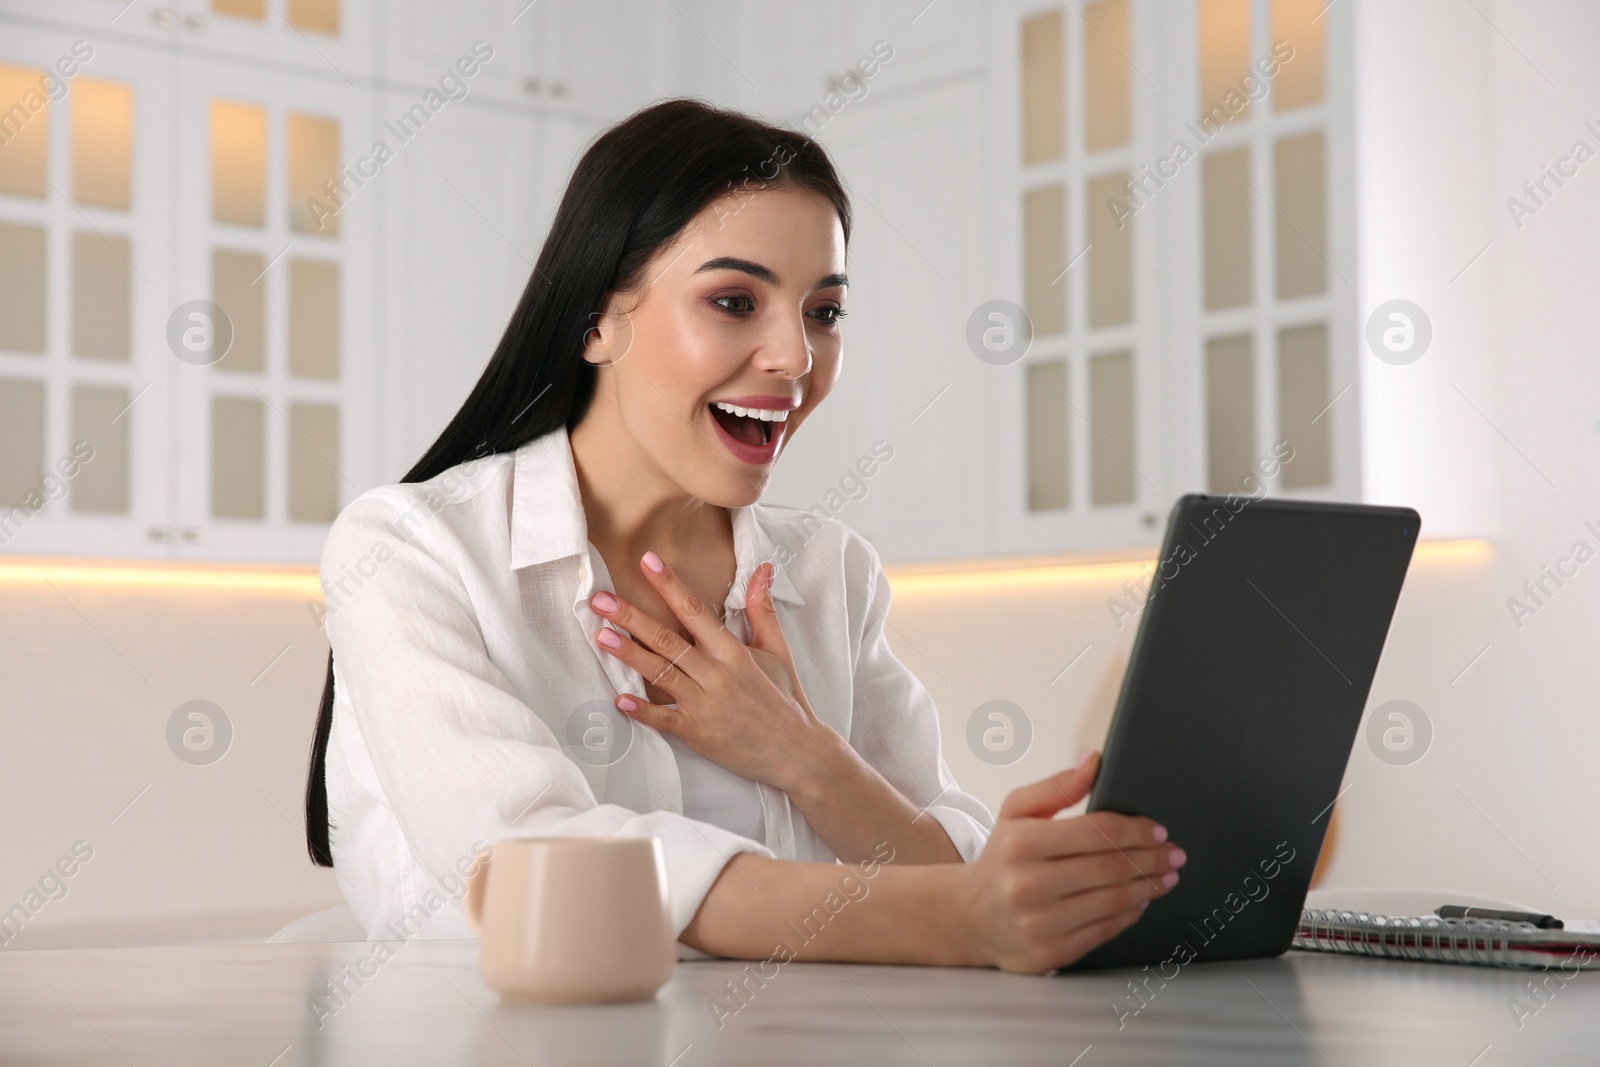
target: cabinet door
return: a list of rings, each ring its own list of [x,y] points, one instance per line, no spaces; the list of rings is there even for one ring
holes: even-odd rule
[[[169,553],[168,425],[173,367],[160,336],[169,301],[170,138],[166,65],[145,49],[82,39],[76,34],[8,25],[0,42],[0,98],[8,107],[0,159],[0,550],[20,553],[160,556]]]
[[[1160,95],[1142,75],[1162,61],[1156,29],[1162,14],[1130,0],[1096,0],[1085,5],[1017,6],[1008,30],[994,35],[990,57],[994,85],[991,169],[996,195],[990,199],[998,295],[1014,303],[984,308],[993,335],[1032,339],[994,352],[998,376],[989,418],[996,429],[996,550],[1008,554],[1045,554],[1148,544],[1159,536],[1159,518],[1177,492],[1167,470],[1171,440],[1166,412],[1167,345],[1162,330],[1165,297],[1162,235],[1170,222],[1170,194],[1133,218],[1122,209],[1128,182],[1164,137]]]
[[[1175,497],[1190,491],[1355,500],[1360,497],[1357,404],[1339,399],[1354,390],[1353,190],[1348,117],[1352,94],[1347,15],[1304,0],[1213,0],[1164,6],[1129,0],[1093,0],[1084,4],[1015,4],[1013,34],[995,41],[990,65],[995,74],[994,230],[1002,257],[995,275],[1032,318],[1033,341],[993,412],[994,425],[1012,427],[1000,470],[1000,550],[1021,553],[1150,545]]]
[[[997,371],[976,359],[964,340],[968,312],[985,298],[983,231],[974,206],[982,202],[984,166],[980,153],[952,153],[948,146],[981,144],[984,109],[981,86],[960,81],[853,109],[846,107],[820,131],[852,198],[855,215],[847,265],[851,289],[841,380],[799,437],[767,499],[832,515],[872,539],[887,560],[902,561],[971,557],[990,552],[992,514],[987,504],[989,435],[983,402]]]
[[[384,361],[381,482],[397,481],[444,429],[482,373],[528,281],[564,186],[567,164],[581,149],[588,130],[560,120],[513,116],[469,103],[446,107],[398,149],[399,156],[381,190],[385,205],[382,242],[404,253],[384,258],[384,310],[374,328]],[[415,96],[391,92],[384,97],[383,114],[400,115],[415,102]]]
[[[570,19],[591,32],[589,40],[602,40],[616,24],[597,20],[585,5],[554,5],[526,0],[454,0],[447,4],[418,0],[408,0],[388,6],[381,44],[385,84],[400,95],[407,109],[431,90],[455,107],[468,98],[564,109],[574,105],[567,71],[571,64],[569,52],[579,47],[571,42]],[[619,80],[604,67],[615,67],[616,50],[600,49],[601,60],[588,73]],[[592,110],[595,101],[585,99],[584,104]],[[398,112],[385,108],[391,118]]]
[[[315,562],[331,519],[371,481],[373,353],[366,342],[374,319],[371,279],[377,187],[387,176],[365,146],[370,143],[369,94],[324,82],[185,56],[178,61],[179,165],[175,168],[178,289],[167,325],[178,382],[174,431],[179,537],[186,557]]]

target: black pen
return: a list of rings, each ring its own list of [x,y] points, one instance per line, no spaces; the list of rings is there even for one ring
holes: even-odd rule
[[[1564,929],[1563,921],[1550,915],[1525,912],[1453,905],[1445,905],[1436,909],[1436,915],[1441,918],[1450,918],[1490,919],[1515,922],[1526,922],[1543,929]]]

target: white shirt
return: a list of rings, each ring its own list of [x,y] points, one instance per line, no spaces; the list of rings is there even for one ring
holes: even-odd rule
[[[741,850],[796,860],[831,861],[837,858],[780,790],[739,777],[670,738],[614,711],[615,694],[645,695],[640,674],[596,646],[601,619],[588,606],[591,593],[612,587],[603,559],[589,541],[568,435],[560,429],[509,453],[468,461],[427,482],[379,486],[350,502],[332,526],[321,560],[327,632],[334,651],[336,690],[326,768],[333,862],[343,893],[371,938],[466,937],[458,876],[484,844],[515,837],[570,835],[658,836],[662,840],[675,933],[681,934],[727,861]],[[811,707],[911,802],[941,824],[965,861],[977,858],[995,821],[982,802],[958,789],[941,754],[936,708],[922,684],[893,654],[883,632],[891,592],[874,547],[844,524],[793,508],[756,504],[730,510],[737,570],[725,603],[727,628],[748,641],[743,592],[761,561],[778,563],[771,594]]]

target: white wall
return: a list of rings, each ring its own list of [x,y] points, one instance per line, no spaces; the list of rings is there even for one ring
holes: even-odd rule
[[[1426,606],[1423,628],[1410,635],[1398,624],[1372,701],[1402,696],[1423,706],[1435,726],[1434,749],[1411,768],[1357,761],[1343,808],[1371,837],[1351,835],[1330,877],[1347,885],[1448,885],[1506,896],[1572,913],[1600,914],[1600,858],[1586,845],[1600,806],[1590,785],[1597,742],[1595,635],[1600,616],[1600,566],[1585,566],[1533,616],[1514,622],[1506,601],[1581,540],[1600,552],[1600,535],[1585,530],[1584,521],[1600,521],[1600,366],[1594,358],[1593,296],[1600,284],[1600,162],[1589,163],[1518,229],[1505,202],[1580,139],[1600,153],[1600,138],[1582,123],[1599,118],[1600,76],[1587,46],[1600,34],[1600,9],[1583,2],[1499,2],[1474,6],[1438,0],[1405,3],[1362,3],[1359,13],[1363,311],[1398,296],[1421,304],[1434,323],[1434,347],[1416,363],[1398,367],[1364,359],[1366,478],[1373,499],[1417,505],[1427,534],[1485,535],[1494,539],[1494,564]]]
[[[81,840],[94,854],[66,883],[66,895],[35,914],[11,946],[168,940],[183,935],[263,937],[294,917],[341,901],[332,872],[311,866],[304,847],[302,804],[308,748],[326,663],[328,644],[306,604],[293,597],[164,590],[131,590],[60,583],[0,584],[1,707],[5,710],[6,742],[0,749],[0,809],[5,812],[4,848],[0,850],[0,911],[9,911]],[[222,758],[204,767],[185,763],[167,746],[167,722],[177,707],[196,698],[214,702],[232,722],[232,740]]]
[[[300,831],[305,762],[327,647],[302,602],[280,596],[95,591],[63,584],[62,595],[42,586],[5,588],[9,612],[0,613],[0,646],[15,650],[16,666],[0,680],[0,700],[19,709],[0,759],[0,803],[14,813],[0,865],[0,906],[9,907],[78,839],[91,843],[96,855],[71,881],[66,899],[46,905],[15,943],[16,947],[266,935],[290,918],[339,901],[335,880],[306,859]],[[1425,554],[1409,577],[1372,694],[1373,706],[1398,695],[1420,703],[1437,728],[1435,748],[1414,767],[1389,767],[1359,739],[1350,761],[1336,851],[1325,885],[1455,888],[1578,913],[1600,913],[1578,850],[1566,844],[1546,855],[1506,798],[1540,780],[1538,769],[1501,781],[1474,768],[1516,739],[1481,724],[1491,699],[1477,697],[1472,673],[1455,686],[1439,668],[1495,624],[1492,600],[1501,567],[1486,553],[1441,559]],[[945,755],[961,785],[997,811],[1008,790],[1051,773],[1102,743],[1135,629],[1119,628],[1106,604],[1140,568],[1131,562],[1031,588],[978,592],[920,591],[897,574],[889,637],[897,654],[925,683],[939,708]],[[236,734],[227,755],[208,767],[184,765],[168,750],[164,726],[176,705],[197,697],[213,700],[229,714]],[[995,698],[1015,702],[1031,724],[1032,742],[1013,764],[998,767],[980,760],[967,741],[967,723],[978,706]],[[1484,809],[1563,890],[1551,892],[1467,808],[1451,782]],[[1549,835],[1566,843],[1574,823],[1558,818]]]

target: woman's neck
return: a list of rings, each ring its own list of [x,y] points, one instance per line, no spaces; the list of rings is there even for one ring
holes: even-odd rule
[[[709,539],[731,537],[731,521],[726,509],[695,498],[666,476],[623,427],[605,428],[601,412],[593,411],[568,434],[590,541],[608,559],[637,561],[648,549],[670,561],[683,561],[697,544],[703,546]]]

